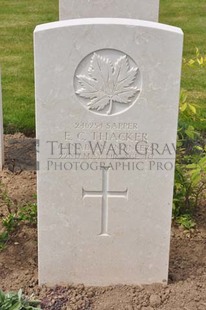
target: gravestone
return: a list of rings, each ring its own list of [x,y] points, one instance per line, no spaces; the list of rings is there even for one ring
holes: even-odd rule
[[[0,71],[0,170],[2,170],[4,163],[4,149],[3,132],[3,119],[2,102],[2,95],[1,78],[1,68]]]
[[[39,163],[38,180],[39,252],[39,282],[52,285],[60,283],[81,283],[91,285],[167,283],[168,268],[176,141],[183,35],[181,29],[156,23],[124,19],[81,19],[59,22],[37,26],[34,33],[35,43],[35,78],[37,138],[39,142],[38,159]]]
[[[159,0],[105,0],[59,0],[59,12],[60,20],[64,20],[76,18],[99,18],[103,17],[122,18],[129,18],[145,20],[152,21],[158,21],[159,17]]]

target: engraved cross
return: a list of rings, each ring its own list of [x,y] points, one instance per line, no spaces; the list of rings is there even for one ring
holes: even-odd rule
[[[123,191],[110,191],[109,188],[109,168],[107,167],[103,167],[102,170],[102,190],[100,191],[88,191],[83,188],[82,189],[82,199],[86,198],[91,197],[93,198],[98,197],[102,199],[101,212],[101,229],[100,236],[109,236],[108,231],[108,216],[109,208],[108,199],[111,198],[121,198],[128,199],[128,189],[127,189]]]

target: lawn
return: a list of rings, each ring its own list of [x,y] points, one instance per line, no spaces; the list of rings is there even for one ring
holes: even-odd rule
[[[195,53],[195,49],[198,48],[201,54],[206,54],[206,34],[205,30],[206,26],[206,0],[160,0],[160,22],[172,25],[177,26],[183,29],[185,37],[184,38],[184,58],[188,59],[194,57]],[[190,100],[199,104],[204,105],[205,110],[206,94],[206,74],[205,69],[197,68],[194,70],[183,66],[182,77],[182,87],[188,91]]]
[[[33,1],[25,0],[0,0],[0,63],[2,70],[3,103],[4,117],[4,127],[6,133],[11,133],[16,131],[20,131],[26,134],[33,134],[35,130],[34,105],[34,89],[33,56],[33,31],[36,25],[39,24],[58,20],[58,0],[46,0],[42,1],[38,0]],[[202,53],[206,54],[206,35],[204,34],[206,25],[206,4],[205,0],[161,0],[160,9],[160,21],[169,24],[181,27],[185,33],[185,40],[184,57],[187,58],[193,57],[195,53],[195,47],[198,47]],[[188,90],[192,101],[202,103],[206,101],[206,81],[204,69],[196,69],[191,75],[191,69],[183,68],[182,87]]]
[[[34,84],[33,61],[33,31],[36,25],[39,24],[58,20],[58,0],[37,0],[33,1],[25,0],[0,0],[0,63],[2,70],[3,107],[4,117],[4,123],[5,133],[19,131],[29,134],[33,134],[35,130],[34,103]]]

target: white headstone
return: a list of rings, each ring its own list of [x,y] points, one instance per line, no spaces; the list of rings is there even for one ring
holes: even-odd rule
[[[159,0],[98,0],[59,0],[59,10],[60,20],[64,20],[78,18],[99,18],[103,17],[122,18],[129,18],[145,20],[152,21],[158,21],[159,17]]]
[[[1,68],[0,71],[0,170],[2,170],[4,163],[4,148],[3,131],[3,118],[2,101],[2,95],[1,78]]]
[[[167,282],[175,157],[175,153],[183,35],[181,29],[156,23],[124,19],[85,19],[60,22],[37,26],[35,33],[35,67],[37,139],[39,139],[38,203],[39,229],[39,273],[40,283],[55,284],[64,282],[81,283],[88,285],[130,284]]]

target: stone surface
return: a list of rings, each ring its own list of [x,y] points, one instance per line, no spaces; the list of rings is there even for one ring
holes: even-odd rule
[[[85,19],[65,21],[38,26],[35,31],[35,78],[37,139],[39,139],[38,159],[39,163],[38,180],[39,250],[39,275],[40,283],[54,284],[63,283],[83,283],[87,285],[166,283],[168,275],[169,250],[176,140],[183,37],[182,31],[177,28],[150,22],[121,19]]]
[[[159,15],[159,0],[105,0],[59,0],[59,10],[60,20],[72,19],[77,18],[98,18],[102,17],[113,18],[131,18],[152,21],[158,21]]]
[[[0,170],[2,170],[4,163],[4,148],[3,131],[3,118],[2,101],[2,95],[1,78],[1,68],[0,71]]]

